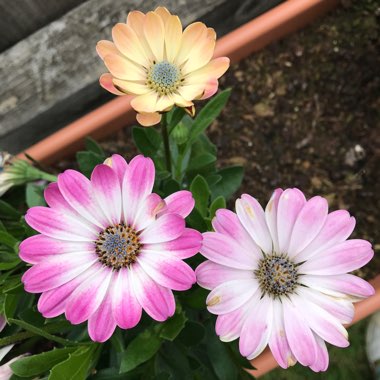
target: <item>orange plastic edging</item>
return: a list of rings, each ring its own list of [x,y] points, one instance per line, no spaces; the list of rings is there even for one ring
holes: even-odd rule
[[[370,282],[375,289],[375,294],[369,298],[359,302],[355,304],[355,315],[353,320],[349,326],[354,324],[363,319],[367,317],[376,311],[380,309],[380,275],[374,279]],[[279,366],[268,348],[259,356],[251,361],[252,365],[257,369],[253,370],[248,370],[251,374],[257,378],[269,372]]]
[[[228,56],[233,64],[234,63],[269,44],[306,25],[322,14],[333,8],[338,4],[338,0],[289,0],[276,7],[219,39],[216,46],[214,56]],[[135,113],[130,104],[130,96],[122,96],[110,101],[25,150],[27,153],[36,160],[46,164],[50,164],[80,149],[86,136],[91,136],[96,139],[101,139],[127,125],[135,122]],[[24,154],[20,153],[18,157],[25,158]]]

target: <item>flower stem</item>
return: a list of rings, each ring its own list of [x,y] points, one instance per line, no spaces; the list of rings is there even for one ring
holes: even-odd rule
[[[172,164],[171,163],[171,155],[170,150],[169,137],[167,127],[167,117],[165,112],[162,116],[161,125],[161,131],[163,140],[165,156],[167,170],[171,173]]]

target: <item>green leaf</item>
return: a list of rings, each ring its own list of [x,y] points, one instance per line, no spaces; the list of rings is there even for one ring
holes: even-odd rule
[[[46,206],[46,203],[43,195],[44,187],[31,182],[26,185],[26,202],[28,206],[28,207],[41,206]]]
[[[85,151],[79,151],[81,152],[77,152],[76,157],[80,171],[86,176],[90,178],[92,172],[96,165],[100,164],[104,162],[104,157],[100,155],[93,152]]]
[[[11,368],[14,374],[18,376],[25,377],[35,376],[43,373],[51,369],[52,367],[66,359],[67,359],[68,355],[73,352],[76,348],[63,348],[61,349],[54,349],[50,351],[35,355],[24,357],[11,364]]]
[[[223,178],[213,186],[211,186],[212,198],[215,199],[219,196],[223,196],[227,200],[238,190],[242,182],[243,178],[244,171],[243,167],[239,166],[234,166],[232,167],[228,167],[221,170],[216,173]]]
[[[178,337],[178,340],[187,347],[192,346],[198,345],[203,339],[205,335],[205,330],[204,326],[199,323],[191,321],[190,321],[188,322],[187,322],[185,327],[180,333]],[[203,308],[204,306],[206,304],[203,304]]]
[[[3,244],[13,249],[18,245],[18,240],[14,238],[11,234],[7,233],[6,231],[0,230],[0,244]]]
[[[195,207],[190,214],[186,219],[187,222],[190,227],[195,229],[199,231],[200,232],[204,232],[208,230],[207,224],[206,223],[204,219],[200,213]]]
[[[195,208],[199,211],[202,216],[207,216],[208,205],[210,196],[210,190],[206,180],[201,175],[197,175],[192,182],[190,186],[190,191],[192,192],[195,202]]]
[[[208,153],[205,153],[198,155],[191,159],[188,166],[187,171],[187,173],[188,177],[192,178],[193,177],[197,174],[205,175],[209,172],[211,171],[215,171],[215,169],[216,157],[212,154]]]
[[[209,216],[211,220],[213,219],[217,210],[222,208],[226,208],[226,203],[225,198],[221,195],[214,199],[214,200],[211,204],[210,208],[210,212]]]
[[[157,156],[157,151],[160,147],[161,143],[161,136],[159,132],[153,128],[149,128],[133,127],[132,131],[133,139],[136,145],[140,152],[146,156],[153,157]]]
[[[9,252],[5,250],[0,250],[0,270],[8,270],[13,268],[19,264],[20,260],[17,255],[13,252]]]
[[[182,312],[176,312],[173,317],[164,322],[161,328],[159,335],[162,338],[166,340],[172,341],[175,339],[185,326],[187,319],[184,313]]]
[[[221,112],[225,105],[230,95],[231,91],[232,90],[228,89],[221,92],[217,95],[204,106],[195,119],[190,132],[189,140],[189,144],[192,144],[195,140],[218,116]]]
[[[128,372],[132,370],[141,364],[147,361],[153,357],[157,352],[160,348],[162,341],[157,335],[153,329],[148,329],[138,335],[127,347],[125,351],[122,356],[120,369],[120,373]]]
[[[69,354],[68,359],[54,366],[51,371],[48,380],[83,380],[87,379],[87,378],[94,356],[96,350],[99,346],[96,344],[92,344],[91,346],[83,347],[78,348],[75,352]]]
[[[19,295],[11,294],[7,294],[5,295],[4,306],[4,315],[8,322],[10,322],[15,313],[20,296]]]
[[[16,220],[20,218],[21,217],[21,213],[20,213],[14,208],[9,204],[2,200],[0,200],[0,214],[2,218],[7,219],[11,219]]]
[[[85,147],[87,151],[92,152],[96,154],[104,157],[104,159],[106,158],[105,154],[102,148],[95,140],[90,137],[86,137],[85,142]]]
[[[175,107],[169,114],[169,125],[168,129],[169,133],[170,134],[173,128],[182,120],[186,113],[185,112],[183,108],[179,107]]]

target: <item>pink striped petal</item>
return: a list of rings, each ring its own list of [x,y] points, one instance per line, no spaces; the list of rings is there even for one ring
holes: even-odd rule
[[[238,280],[247,280],[251,279],[254,280],[254,274],[252,270],[244,270],[236,269],[218,264],[208,260],[206,260],[197,267],[195,272],[196,274],[198,284],[202,287],[211,290],[216,287],[227,281]]]
[[[302,283],[307,286],[318,290],[323,293],[336,297],[346,297],[346,295],[357,297],[368,297],[374,295],[374,287],[366,281],[358,277],[351,274],[341,274],[339,275],[333,275],[329,276],[325,275],[317,276],[310,275],[302,276]]]
[[[212,222],[213,227],[216,232],[229,236],[238,244],[242,247],[243,250],[248,251],[252,254],[258,259],[262,257],[261,251],[252,238],[242,225],[237,215],[233,212],[227,209],[220,209],[216,211],[216,215]]]
[[[275,299],[273,302],[273,323],[272,332],[269,341],[269,347],[273,355],[277,362],[281,367],[285,369],[296,364],[296,360],[292,353],[286,336],[284,324],[283,315],[282,305],[279,299]]]
[[[110,166],[103,164],[96,166],[91,175],[91,181],[94,195],[97,201],[99,207],[102,211],[110,225],[120,224],[121,219],[122,206],[121,195],[121,189],[119,183],[119,179],[115,171]]]
[[[58,255],[34,265],[34,266],[26,271],[22,277],[22,281],[27,292],[36,293],[40,293],[60,286],[70,281],[90,267],[98,260],[96,255],[94,253],[82,252],[77,252],[68,259],[66,255]]]
[[[178,238],[173,240],[160,243],[152,244],[144,244],[144,250],[151,252],[149,253],[160,254],[161,251],[168,254],[171,256],[176,257],[180,259],[185,259],[194,256],[200,250],[202,241],[202,234],[195,230],[189,228],[185,228],[184,232]]]
[[[314,364],[317,356],[317,346],[314,335],[303,316],[303,310],[296,307],[291,301],[286,298],[282,299],[283,308],[285,332],[290,347],[294,356],[302,365],[307,366]]]
[[[134,290],[137,298],[140,304],[149,316],[150,316],[157,321],[163,321],[172,316],[175,311],[175,300],[172,291],[169,289],[159,285],[149,276],[145,272],[137,262],[132,266],[131,270],[133,281]]]
[[[120,328],[127,329],[135,327],[141,319],[142,312],[142,308],[137,299],[134,292],[130,270],[125,268],[120,270],[117,275],[116,284],[113,288],[112,305],[112,310],[113,316],[117,324]]]
[[[94,341],[99,342],[104,342],[108,340],[112,335],[116,327],[116,323],[112,313],[112,288],[114,284],[110,283],[109,289],[102,302],[98,309],[91,315],[88,321],[88,330],[90,338]]]
[[[97,203],[90,180],[88,179],[82,174],[74,170],[67,170],[58,176],[58,185],[60,191],[66,200],[76,211],[90,222],[101,228],[104,228],[108,226],[107,220]]]
[[[120,187],[122,186],[124,176],[128,169],[128,164],[125,159],[121,156],[117,154],[113,154],[112,156],[106,159],[104,163],[112,168],[115,172],[119,179]]]
[[[99,83],[101,86],[103,88],[109,92],[115,95],[121,96],[126,95],[125,93],[117,89],[114,84],[112,74],[108,73],[105,73],[101,75],[99,79]]]
[[[149,158],[140,155],[135,157],[130,161],[128,170],[125,174],[122,187],[123,204],[124,212],[124,217],[127,223],[132,225],[137,212],[145,198],[152,192],[155,175],[155,171],[153,161]]]
[[[234,340],[238,338],[241,334],[241,330],[246,318],[249,309],[247,305],[243,305],[243,306],[229,313],[220,315],[217,318],[215,327],[216,333],[219,337],[221,341],[225,342],[229,342]]]
[[[35,264],[43,260],[47,260],[51,257],[62,254],[80,252],[94,252],[94,244],[90,242],[65,241],[54,239],[44,235],[38,234],[25,239],[19,246],[19,255],[22,260],[32,264]]]
[[[368,241],[359,239],[352,239],[336,245],[322,252],[318,255],[313,257],[300,266],[300,272],[304,274],[323,275],[330,275],[341,274],[352,271],[361,267],[368,263],[372,258],[374,254],[371,245]]]
[[[355,218],[351,217],[347,211],[343,210],[339,210],[328,214],[326,221],[321,230],[313,241],[301,252],[296,256],[296,260],[299,262],[305,261],[323,250],[329,248],[338,243],[345,241],[351,234],[355,226]]]
[[[194,207],[195,202],[190,191],[182,190],[183,191],[178,191],[172,194],[165,198],[165,202],[167,207],[161,214],[172,213],[177,214],[185,218],[190,214]]]
[[[317,372],[326,371],[328,367],[329,363],[329,357],[326,345],[323,339],[321,339],[318,335],[314,334],[315,339],[317,344],[317,351],[316,360],[314,364],[309,367],[315,372]]]
[[[201,254],[210,260],[223,265],[238,269],[254,270],[257,266],[257,259],[252,252],[243,251],[241,246],[239,245],[231,238],[220,233],[210,232],[203,233],[203,242],[200,250]]]
[[[147,252],[143,249],[138,258],[138,262],[147,274],[156,282],[160,285],[170,289],[182,291],[190,289],[196,281],[195,273],[190,266],[181,260],[162,253],[158,254],[158,255]]]
[[[281,195],[283,191],[280,187],[274,191],[274,192],[266,207],[265,212],[265,217],[266,221],[272,240],[274,252],[280,252],[279,247],[278,236],[277,219],[278,209],[278,205]]]
[[[295,188],[293,189],[287,189],[282,193],[278,203],[277,216],[277,227],[279,243],[279,253],[283,253],[288,251],[291,235],[294,225],[300,211],[305,204],[306,200],[302,192]]]
[[[151,224],[155,221],[157,216],[161,211],[166,209],[165,203],[159,195],[154,193],[150,193],[146,198],[141,206],[138,210],[136,215],[135,215],[133,227],[138,231],[142,230]]]
[[[225,314],[233,311],[239,308],[252,298],[259,286],[257,281],[253,279],[236,280],[226,281],[219,285],[210,292],[206,300],[207,308],[211,313],[219,315],[220,314]]]
[[[37,206],[29,209],[25,217],[26,222],[34,229],[39,232],[52,238],[71,241],[93,241],[97,239],[97,234],[89,224],[85,224],[67,215],[60,211],[46,207]]]
[[[140,239],[143,244],[151,244],[160,243],[176,239],[181,236],[185,229],[185,223],[183,218],[176,214],[166,214],[156,220],[145,229],[141,234]]]
[[[317,236],[325,223],[328,212],[328,204],[326,199],[319,196],[317,196],[310,199],[301,210],[297,218],[293,228],[288,250],[288,256],[293,257],[299,252],[309,245],[312,240]]]
[[[240,353],[244,356],[251,360],[259,355],[267,345],[272,332],[273,324],[273,300],[266,296],[256,301],[255,307],[250,310],[242,327],[239,345]]]
[[[67,300],[65,316],[73,324],[78,324],[87,320],[98,308],[102,302],[107,292],[113,273],[110,268],[102,266],[99,270],[79,286],[70,296]]]
[[[76,289],[89,277],[99,270],[102,264],[96,262],[95,264],[70,281],[58,287],[48,291],[44,292],[40,297],[38,303],[38,309],[42,315],[46,318],[53,318],[63,313],[64,313],[67,299],[73,292]]]

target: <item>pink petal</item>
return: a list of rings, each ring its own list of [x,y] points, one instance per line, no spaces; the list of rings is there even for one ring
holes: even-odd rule
[[[278,204],[283,190],[279,188],[275,190],[265,209],[265,216],[266,222],[272,238],[274,252],[280,252],[279,248],[278,235],[277,220],[278,208]]]
[[[278,203],[277,216],[277,228],[279,243],[279,253],[284,253],[288,252],[289,245],[292,231],[296,220],[300,211],[305,204],[306,200],[302,192],[295,188],[293,189],[287,189],[282,193]]]
[[[165,210],[166,206],[165,203],[159,195],[154,193],[150,193],[146,198],[140,208],[139,208],[135,217],[133,226],[137,231],[141,231],[155,221],[157,216],[161,211],[161,210]]]
[[[239,345],[240,353],[245,356],[250,360],[258,356],[264,349],[267,345],[272,332],[273,320],[273,300],[266,296],[265,296],[259,300],[256,300],[256,304],[250,311],[242,327]]]
[[[325,371],[327,370],[329,362],[329,357],[326,345],[323,339],[321,339],[318,335],[314,334],[317,345],[317,354],[316,359],[314,364],[310,366],[311,369],[316,372]]]
[[[371,260],[374,254],[371,245],[368,241],[359,239],[352,239],[338,244],[322,252],[318,255],[313,257],[300,266],[300,272],[304,274],[323,275],[330,275],[341,274],[355,270],[363,266]]]
[[[70,296],[67,300],[66,309],[66,318],[73,324],[78,324],[85,321],[98,309],[104,298],[108,290],[113,273],[111,269],[103,266],[99,270],[80,285]]]
[[[112,313],[112,291],[113,290],[109,289],[102,302],[98,309],[91,315],[88,321],[88,330],[90,338],[94,341],[99,342],[104,342],[108,340],[112,335],[116,327],[116,323]],[[111,283],[109,288],[112,288],[113,284]]]
[[[303,316],[303,310],[296,307],[290,300],[284,298],[282,299],[283,307],[284,319],[285,333],[290,347],[296,359],[304,366],[310,366],[315,362],[317,354],[317,345],[313,334],[306,321]]]
[[[52,238],[53,238],[71,241],[95,241],[98,237],[97,233],[89,224],[85,224],[69,216],[62,212],[46,207],[37,206],[29,209],[25,217],[26,222],[34,229],[39,232]]]
[[[189,228],[185,228],[183,234],[176,239],[160,243],[152,244],[144,244],[144,250],[157,254],[164,252],[172,256],[176,257],[180,259],[185,259],[194,256],[200,249],[202,241],[202,234],[195,230]]]
[[[166,214],[156,220],[151,224],[141,233],[140,237],[142,244],[150,244],[161,243],[166,241],[170,241],[176,239],[181,236],[185,229],[185,222],[183,218],[176,214]]]
[[[121,220],[122,209],[121,190],[118,177],[115,171],[107,165],[103,164],[96,166],[91,175],[91,181],[94,195],[98,203],[98,207],[102,210],[109,224],[112,225],[119,224]]]
[[[124,158],[120,155],[116,154],[113,154],[112,156],[106,159],[104,163],[112,168],[115,172],[119,179],[120,186],[122,186],[124,176],[128,169],[128,164]]]
[[[108,223],[106,218],[99,207],[95,197],[91,183],[84,175],[74,170],[67,170],[58,176],[58,185],[60,191],[66,200],[76,211],[90,222],[101,228],[107,227]]]
[[[149,316],[150,316],[157,321],[163,321],[172,316],[175,311],[175,300],[171,290],[158,284],[149,276],[145,272],[138,263],[135,263],[131,269],[133,285],[136,296],[140,304]]]
[[[254,279],[248,279],[242,280],[236,280],[226,281],[219,285],[210,292],[206,300],[207,308],[211,313],[219,315],[220,314],[225,314],[233,311],[239,308],[251,299],[259,287],[258,282]]]
[[[238,338],[241,334],[241,330],[246,318],[249,309],[247,305],[243,305],[243,306],[229,313],[220,315],[217,318],[215,327],[216,333],[219,337],[221,341],[225,342],[229,342],[234,340]]]
[[[247,194],[243,194],[241,198],[236,201],[236,211],[240,221],[244,227],[252,237],[256,244],[260,247],[262,251],[268,254],[272,253],[272,241],[270,233],[268,227],[266,223],[265,216],[264,212],[261,206],[256,199]]]
[[[213,227],[216,232],[229,236],[238,244],[241,246],[244,251],[247,251],[259,258],[263,257],[261,251],[252,238],[242,225],[237,215],[233,212],[229,210],[225,209],[220,209],[216,211],[216,215],[212,222]]]
[[[77,287],[81,285],[85,280],[99,270],[102,264],[96,262],[95,264],[70,281],[58,287],[45,292],[40,296],[38,303],[38,309],[42,315],[46,318],[53,318],[63,313],[64,313],[67,299]]]
[[[321,230],[313,241],[301,252],[296,257],[297,261],[300,262],[305,261],[321,251],[331,247],[346,240],[351,234],[355,226],[355,220],[346,210],[339,210],[328,214],[326,221]]]
[[[168,207],[161,213],[163,214],[170,213],[174,213],[179,215],[185,218],[190,214],[194,207],[195,202],[190,191],[183,190],[174,193],[165,198],[165,202]]]
[[[125,174],[123,182],[123,197],[124,217],[127,223],[132,225],[136,214],[147,196],[152,192],[155,175],[155,171],[153,161],[149,158],[139,155],[130,161],[129,165],[129,169]]]
[[[195,272],[197,277],[197,281],[200,286],[207,289],[211,290],[225,282],[229,281],[242,279],[243,280],[254,279],[254,275],[252,270],[244,270],[236,269],[218,264],[208,260],[206,260],[197,267]]]
[[[46,188],[44,192],[44,196],[46,201],[49,206],[57,211],[62,212],[72,217],[77,218],[82,222],[88,225],[88,222],[78,214],[78,212],[70,206],[70,205],[65,199],[61,193],[59,189],[58,184],[55,182],[49,184]]]
[[[269,341],[269,347],[274,357],[280,366],[285,369],[296,364],[296,360],[292,353],[286,336],[284,324],[283,315],[282,305],[279,299],[273,300],[273,323],[272,332]]]
[[[190,266],[181,260],[163,253],[157,254],[146,252],[144,249],[138,257],[138,262],[147,274],[156,282],[160,285],[170,289],[182,291],[190,289],[196,281],[195,273]]]
[[[202,96],[200,99],[202,99],[202,100],[210,98],[212,96],[217,92],[219,83],[217,79],[215,78],[210,78],[206,83],[206,84],[203,95]]]
[[[22,260],[32,264],[35,264],[43,260],[47,260],[51,257],[62,254],[80,252],[94,252],[94,244],[90,242],[82,242],[57,240],[41,234],[37,234],[26,239],[19,245],[19,255]]]
[[[293,257],[299,252],[309,245],[312,240],[317,236],[325,223],[328,212],[328,204],[326,199],[318,196],[317,196],[310,199],[301,210],[296,220],[292,233],[288,250],[288,256]]]
[[[142,312],[142,308],[135,295],[133,286],[131,273],[129,269],[120,269],[117,276],[116,283],[112,290],[113,294],[112,299],[113,304],[112,309],[113,316],[118,326],[124,329],[127,329],[135,327],[141,319]]]
[[[238,269],[254,270],[257,266],[257,262],[256,255],[250,252],[244,251],[241,246],[236,243],[232,238],[216,232],[207,232],[203,234],[203,241],[200,253],[210,260],[220,264]]]
[[[36,264],[25,272],[21,279],[27,292],[36,293],[40,293],[60,286],[70,281],[90,267],[98,260],[96,255],[93,253],[81,252],[77,252],[68,259],[67,255],[58,255],[53,257],[48,260]]]
[[[317,289],[321,292],[332,296],[339,297],[344,297],[348,295],[356,297],[371,297],[374,293],[374,289],[371,284],[364,280],[358,277],[351,274],[342,274],[338,275],[324,276],[325,275],[317,276],[310,275],[302,276],[302,283],[311,288]]]
[[[101,75],[99,79],[99,83],[101,86],[102,87],[109,92],[115,95],[121,96],[126,94],[122,92],[116,88],[113,82],[113,78],[112,74],[108,73],[105,73]]]

